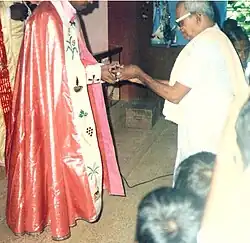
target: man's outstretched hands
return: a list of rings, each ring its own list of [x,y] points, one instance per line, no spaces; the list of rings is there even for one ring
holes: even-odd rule
[[[134,83],[143,84],[139,79],[142,71],[138,66],[134,65],[127,65],[129,66],[120,65],[120,64],[117,62],[102,66],[102,80],[106,82],[114,84],[114,83],[125,80],[129,81]]]
[[[130,65],[126,66],[122,65],[117,65],[112,71],[116,76],[116,80],[117,82],[125,80],[128,81],[133,82],[131,83],[143,84],[142,80],[141,82],[140,80],[140,76],[142,72],[142,71],[138,66],[134,65]]]
[[[117,78],[115,69],[116,70],[119,69],[121,66],[116,62],[113,63],[104,65],[101,68],[102,76],[101,74],[101,79],[106,82],[113,84],[117,82]]]
[[[141,73],[141,69],[138,66],[134,65],[127,65],[129,66],[124,66],[119,69],[116,76],[117,76],[117,79],[122,80],[138,79],[139,78]]]

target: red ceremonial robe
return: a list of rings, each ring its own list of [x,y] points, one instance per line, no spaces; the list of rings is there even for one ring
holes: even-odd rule
[[[65,69],[65,58],[62,22],[54,6],[49,2],[42,2],[27,22],[23,44],[21,50],[13,96],[13,102],[6,147],[6,164],[8,180],[8,190],[6,215],[7,223],[13,232],[17,234],[42,232],[46,225],[50,225],[53,239],[60,240],[69,237],[70,233],[69,226],[75,225],[75,220],[80,218],[92,222],[98,219],[98,215],[93,204],[90,193],[87,173],[84,164],[84,156],[81,152],[79,142],[76,138],[78,133],[72,122],[72,108]],[[110,194],[117,195],[124,195],[122,183],[118,168],[104,102],[101,84],[95,84],[88,87],[89,96],[96,127],[98,141],[103,167],[103,187],[107,189]],[[85,47],[83,51],[84,56],[82,62],[86,65],[96,62]],[[61,91],[55,99],[55,94],[57,89]]]

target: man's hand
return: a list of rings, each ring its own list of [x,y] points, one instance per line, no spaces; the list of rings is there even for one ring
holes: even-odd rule
[[[140,79],[140,75],[142,71],[138,66],[134,65],[129,65],[127,66],[122,67],[124,68],[120,68],[120,69],[117,73],[117,78],[120,80],[125,80],[136,79]]]
[[[111,72],[113,71],[111,71],[114,65],[115,64],[109,64],[101,66],[101,79],[106,82],[113,84],[116,82],[116,77],[114,73]]]
[[[24,21],[28,16],[28,9],[24,4],[20,3],[14,3],[14,4],[10,6],[11,19],[18,21]]]
[[[134,78],[127,80],[133,83],[144,85],[144,83],[140,80],[137,78]]]

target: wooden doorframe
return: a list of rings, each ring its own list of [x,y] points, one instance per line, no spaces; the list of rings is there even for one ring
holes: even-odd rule
[[[140,57],[139,56],[140,51],[139,50],[140,46],[138,40],[138,4],[141,1],[108,1],[108,27],[109,45],[118,45],[124,47],[121,56],[121,63],[126,65],[131,64],[139,64]],[[127,83],[123,82],[123,83],[120,87],[120,99],[123,100],[128,101],[142,98],[142,96],[145,96],[144,88],[139,85],[132,84],[128,82]]]

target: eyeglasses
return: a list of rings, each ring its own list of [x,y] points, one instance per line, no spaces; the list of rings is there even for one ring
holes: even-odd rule
[[[186,14],[177,19],[176,20],[175,22],[176,24],[179,28],[183,26],[183,20],[184,20],[190,16],[191,16],[191,13],[190,12]]]

